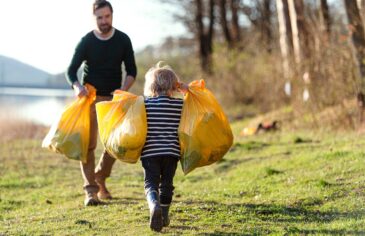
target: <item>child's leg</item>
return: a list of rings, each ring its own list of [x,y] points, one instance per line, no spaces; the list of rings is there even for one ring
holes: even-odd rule
[[[169,213],[169,208],[172,201],[173,191],[174,190],[173,181],[177,167],[177,163],[178,161],[176,158],[172,157],[171,158],[167,157],[169,158],[164,158],[162,161],[161,175],[160,194],[160,201],[162,210],[163,226],[168,226],[170,222]]]
[[[142,165],[144,169],[144,182],[145,194],[152,191],[158,192],[158,187],[160,183],[161,169],[160,158],[145,158],[140,161],[142,161]]]
[[[160,206],[160,202],[159,198],[158,187],[160,182],[161,168],[161,158],[146,158],[142,160],[142,165],[144,169],[145,191],[146,196],[150,211],[150,228],[155,231],[161,231],[162,227],[162,210]]]

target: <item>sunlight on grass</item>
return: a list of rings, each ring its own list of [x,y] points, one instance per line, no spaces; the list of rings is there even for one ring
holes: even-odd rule
[[[210,166],[199,168],[184,176],[180,165],[174,180],[175,192],[173,203],[171,207],[171,225],[163,229],[163,233],[170,235],[261,235],[272,234],[276,235],[295,234],[365,234],[365,208],[363,204],[365,197],[365,168],[363,164],[365,153],[362,149],[365,140],[361,137],[351,134],[337,136],[329,133],[315,134],[308,132],[287,133],[279,132],[238,139],[227,155],[221,161]],[[3,141],[0,150],[2,154],[0,186],[0,234],[7,235],[51,235],[55,234],[78,235],[116,235],[120,234],[139,235],[155,235],[148,227],[149,213],[143,190],[143,172],[140,162],[134,165],[117,162],[113,170],[112,176],[107,182],[115,198],[98,207],[84,208],[82,182],[78,163],[40,148],[40,139],[28,140]]]

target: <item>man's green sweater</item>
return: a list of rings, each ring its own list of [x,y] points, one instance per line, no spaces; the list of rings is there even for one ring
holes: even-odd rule
[[[77,46],[70,65],[69,66],[66,75],[68,81],[71,85],[78,80],[77,76],[77,72],[82,63],[85,62],[82,79],[83,84],[88,83],[94,86],[97,91],[97,95],[104,96],[110,96],[113,91],[120,88],[122,84],[122,63],[124,63],[127,74],[135,78],[137,73],[133,50],[131,42],[128,36],[124,33],[116,29],[115,30],[113,36],[107,40],[103,40],[96,37],[93,31],[90,32],[83,37]]]

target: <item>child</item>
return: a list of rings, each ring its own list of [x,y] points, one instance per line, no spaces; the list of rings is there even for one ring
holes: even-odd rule
[[[172,98],[174,91],[187,92],[188,86],[180,82],[178,77],[170,67],[166,66],[161,67],[159,62],[156,66],[151,68],[145,75],[145,85],[144,89],[146,113],[147,113],[147,136],[145,144],[141,154],[141,159],[144,170],[145,191],[150,211],[150,228],[157,232],[161,231],[162,227],[169,225],[169,208],[172,201],[173,191],[174,190],[173,181],[178,161],[180,157],[180,148],[178,136],[178,128],[180,121],[183,104],[183,100],[178,98]]]

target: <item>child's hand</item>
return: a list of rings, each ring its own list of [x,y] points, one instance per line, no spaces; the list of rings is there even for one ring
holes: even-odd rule
[[[180,81],[178,90],[183,93],[186,93],[188,91],[189,87],[188,85],[181,82]]]

